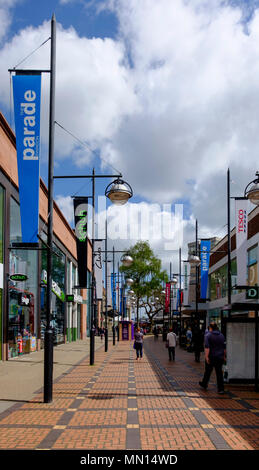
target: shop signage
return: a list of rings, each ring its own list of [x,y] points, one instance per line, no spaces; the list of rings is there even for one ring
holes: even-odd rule
[[[116,277],[116,273],[111,273],[111,286],[112,302],[112,307],[115,312],[116,309]]]
[[[66,297],[66,302],[81,303],[83,303],[83,299],[82,296],[75,294],[67,294]]]
[[[107,265],[107,298],[107,306],[110,307],[112,306],[111,287],[111,270],[109,262]]]
[[[235,205],[236,209],[235,213],[236,237],[236,249],[237,271],[237,285],[245,285],[247,280],[247,222],[247,210],[248,200],[245,198],[235,198]]]
[[[201,240],[200,247],[201,266],[200,264],[201,272],[201,291],[200,298],[202,299],[206,299],[207,295],[208,277],[209,268],[210,256],[210,252],[211,244],[210,240]]]
[[[183,299],[183,303],[184,305],[188,305],[189,295],[189,286],[190,268],[190,263],[185,263],[183,264],[184,276],[184,286]]]
[[[259,297],[259,287],[255,286],[251,286],[251,288],[250,286],[248,290],[247,288],[246,295],[246,299],[258,299]]]
[[[53,279],[52,281],[52,291],[63,303],[65,300],[65,295],[64,293],[58,285]],[[42,282],[47,285],[47,273],[44,269],[42,272]]]
[[[20,293],[18,296],[18,304],[21,306],[30,306],[30,295],[24,293]]]
[[[87,239],[88,205],[88,197],[74,197],[74,217],[75,225],[76,243],[77,249],[78,271],[78,283],[81,288],[87,288]]]
[[[38,243],[39,199],[39,168],[40,146],[40,111],[41,89],[41,77],[40,73],[32,75],[25,74],[13,76],[13,86],[14,108],[16,139],[17,158],[19,185],[20,211],[21,217],[22,243]]]
[[[165,297],[165,313],[168,313],[169,311],[170,306],[171,292],[171,285],[170,283],[166,283],[166,287],[165,292],[166,292]]]
[[[26,281],[28,279],[27,275],[23,274],[17,274],[19,273],[15,274],[14,274],[10,276],[10,280],[14,281],[23,282],[21,281]]]
[[[95,272],[94,270],[96,282],[96,298],[101,300],[102,299],[103,289],[103,272],[102,251],[102,241],[98,240],[96,240],[94,245],[95,249],[95,257],[94,266]]]

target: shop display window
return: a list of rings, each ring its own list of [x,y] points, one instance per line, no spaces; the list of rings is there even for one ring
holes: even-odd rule
[[[64,336],[65,322],[65,271],[66,267],[65,262],[65,255],[60,251],[56,245],[54,245],[54,250],[57,255],[54,254],[52,260],[53,265],[52,278],[52,315],[50,325],[54,332],[53,339],[54,345],[56,345],[64,342],[65,334]],[[47,264],[47,254],[46,249],[42,251],[41,293],[41,345],[42,349],[44,346],[44,339],[47,321],[46,310]],[[42,238],[46,238],[46,234]]]
[[[33,250],[11,249],[9,259],[9,272],[10,276],[18,273],[26,275],[26,280],[22,281],[15,281],[9,280],[8,287],[9,294],[8,305],[8,343],[9,349],[8,353],[9,357],[15,357],[22,354],[31,352],[36,350],[37,314],[36,308],[37,304],[37,286],[38,272],[37,251]],[[10,214],[10,243],[21,241],[21,230],[19,204],[11,197]]]
[[[248,284],[251,286],[258,286],[258,267],[257,263],[258,257],[258,247],[257,245],[249,250],[248,251]]]
[[[4,188],[0,185],[0,361],[2,358],[2,317],[3,309],[2,311],[3,293],[3,289],[4,277],[3,275],[4,271],[3,266],[3,256],[4,250],[3,246],[4,242],[4,232],[3,228],[4,224],[4,202],[5,192]]]
[[[211,301],[223,298],[227,296],[228,288],[227,264],[225,264],[216,271],[209,275],[209,291],[210,289],[209,296]],[[236,283],[237,277],[237,269],[236,258],[231,261],[231,283],[233,287]],[[239,293],[239,290],[232,289],[232,295]]]

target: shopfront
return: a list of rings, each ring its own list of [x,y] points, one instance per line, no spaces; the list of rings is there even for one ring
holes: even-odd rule
[[[37,251],[34,250],[14,248],[10,250],[9,259],[8,301],[8,358],[13,357],[36,350],[36,341],[38,324],[37,317],[38,285],[37,287],[38,272]],[[11,245],[21,241],[21,229],[19,205],[12,197],[10,203],[10,241]]]
[[[54,333],[53,338],[54,346],[65,342],[65,298],[65,256],[59,248],[54,243],[54,252],[52,260],[53,269],[52,274],[52,297],[51,301],[52,305],[51,327]],[[47,322],[47,313],[46,309],[47,301],[47,280],[48,276],[47,271],[47,254],[46,250],[42,250],[41,255],[41,286],[40,309],[40,319],[41,325],[40,329],[41,335],[41,348],[44,348],[44,339]]]
[[[4,237],[4,210],[5,192],[4,188],[0,185],[0,360],[2,360],[2,354],[3,332],[3,297],[4,277]]]

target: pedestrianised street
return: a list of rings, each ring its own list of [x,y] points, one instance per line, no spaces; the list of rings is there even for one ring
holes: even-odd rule
[[[96,348],[94,365],[90,367],[88,355],[54,379],[53,392],[53,401],[49,404],[43,402],[43,389],[36,390],[30,400],[19,400],[0,413],[0,445],[2,449],[57,450],[65,449],[120,450],[259,450],[259,398],[253,386],[225,384],[225,395],[218,395],[216,385],[216,377],[213,373],[207,392],[199,387],[204,368],[204,357],[202,353],[200,363],[195,362],[194,355],[177,346],[175,361],[169,361],[167,351],[161,337],[157,340],[151,335],[145,337],[143,359],[137,361],[132,341],[119,341],[106,352],[103,344],[100,340]],[[70,347],[69,356],[71,365],[76,355],[70,345],[62,345],[63,350]],[[34,362],[33,368],[42,367],[41,363]],[[11,368],[14,362],[9,360],[7,367]],[[0,400],[1,407],[5,400]]]

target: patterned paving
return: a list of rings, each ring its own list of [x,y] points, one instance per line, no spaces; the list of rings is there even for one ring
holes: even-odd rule
[[[57,380],[53,387],[53,402],[44,405],[42,393],[35,393],[35,398],[28,403],[19,403],[0,414],[0,449],[41,449],[138,450],[259,450],[259,394],[253,391],[253,387],[233,386],[227,385],[225,395],[218,395],[214,375],[207,391],[200,389],[198,382],[202,378],[204,363],[197,364],[192,354],[178,348],[176,352],[176,361],[169,363],[167,351],[162,340],[155,341],[150,337],[145,339],[144,356],[142,360],[136,361],[132,343],[120,342],[114,346],[110,342],[108,353],[102,348],[95,353],[95,366],[89,366],[89,359],[86,358]]]

